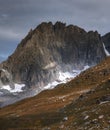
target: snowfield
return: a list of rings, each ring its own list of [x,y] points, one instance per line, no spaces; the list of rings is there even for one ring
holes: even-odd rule
[[[41,88],[40,87],[40,91],[42,91],[46,89],[52,89],[59,84],[68,82],[69,81],[74,78],[78,75],[83,71],[91,67],[87,65],[83,67],[85,68],[81,70],[74,70],[71,72],[63,72],[59,71],[58,79],[57,79],[54,81],[50,83],[49,83],[45,86]],[[15,84],[15,88],[13,89],[9,86],[11,85],[5,85],[1,87],[3,88],[0,88],[0,90],[7,90],[11,93],[16,93],[23,92],[23,87],[25,87],[25,84],[19,84],[15,83],[14,86]],[[39,90],[37,90],[36,89],[36,93],[40,93],[38,92],[37,91]],[[3,94],[1,93],[0,93],[1,96]],[[3,71],[5,71],[4,69]]]
[[[106,48],[103,42],[103,46],[106,56],[110,56],[110,54]]]
[[[8,90],[10,93],[21,92],[23,91],[22,88],[25,87],[25,84],[15,84],[15,88],[13,89],[8,85],[2,86],[1,90],[4,89]]]
[[[74,70],[70,73],[71,72],[61,72],[60,70],[59,75],[59,76],[57,80],[52,82],[52,83],[47,84],[49,85],[44,86],[43,90],[44,89],[52,89],[57,85],[63,83],[65,83],[76,77],[78,75],[83,71],[91,67],[87,65],[83,67],[85,68],[82,70]]]

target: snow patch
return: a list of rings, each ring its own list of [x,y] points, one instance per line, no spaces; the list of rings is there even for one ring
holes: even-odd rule
[[[67,80],[75,77],[79,74],[77,73],[81,73],[80,72],[76,73],[62,72],[59,72],[59,76],[58,80],[64,83],[66,83]]]
[[[81,71],[84,71],[90,68],[91,67],[87,65],[83,67],[85,68]]]
[[[4,72],[6,72],[6,70],[4,69],[1,70]]]
[[[55,87],[55,86],[59,84],[59,82],[55,81],[51,83],[50,83],[43,88],[44,89],[50,89],[51,87],[51,89]]]
[[[110,54],[106,48],[103,42],[103,46],[106,56],[110,56]]]
[[[9,91],[10,93],[21,92],[23,91],[22,88],[25,87],[25,84],[15,84],[15,88],[13,89],[8,85],[1,86],[3,87],[0,89],[5,89]]]
[[[84,67],[82,70],[74,70],[71,72],[63,72],[59,71],[59,75],[57,80],[56,78],[56,81],[52,81],[54,82],[47,84],[49,85],[44,86],[43,90],[44,89],[52,89],[57,85],[63,83],[65,83],[76,77],[78,75],[83,71],[84,71],[89,68],[91,67],[87,65],[85,66]]]
[[[57,65],[56,64],[55,62],[52,62],[48,64],[43,68],[44,70],[53,68]]]

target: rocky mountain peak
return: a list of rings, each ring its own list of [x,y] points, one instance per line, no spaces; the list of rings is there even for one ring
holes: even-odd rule
[[[30,87],[32,86],[41,87],[57,79],[60,71],[63,72],[69,71],[70,72],[74,69],[80,69],[84,67],[86,65],[90,65],[88,66],[94,65],[98,63],[103,59],[105,58],[105,54],[100,36],[97,32],[92,32],[94,31],[87,32],[83,29],[79,27],[72,25],[68,25],[67,27],[65,23],[57,22],[53,25],[51,21],[48,23],[44,22],[39,25],[33,30],[31,29],[28,34],[21,42],[18,46],[15,51],[6,61],[1,64],[2,68],[7,70],[11,74],[14,81],[15,82],[23,83]]]
[[[53,25],[52,22],[42,22],[41,24],[37,26],[35,30],[39,30],[40,32],[44,32],[50,29],[52,29]]]

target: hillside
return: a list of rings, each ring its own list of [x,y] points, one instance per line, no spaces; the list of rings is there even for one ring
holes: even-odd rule
[[[34,97],[26,99],[14,104],[1,109],[0,110],[0,129],[6,130],[11,129],[11,130],[20,129],[25,129],[46,130],[51,130],[49,129],[56,130],[58,129],[71,130],[75,129],[80,130],[86,130],[97,129],[101,130],[105,129],[109,130],[110,128],[110,108],[109,110],[110,104],[110,59],[108,56],[107,58],[96,66],[93,67],[83,72],[73,80],[65,84],[60,85],[55,88],[51,90],[46,90]]]

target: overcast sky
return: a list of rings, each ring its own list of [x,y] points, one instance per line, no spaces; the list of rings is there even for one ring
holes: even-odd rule
[[[31,28],[35,28],[37,25],[44,21],[51,21],[54,23],[57,21],[61,21],[68,24],[73,24],[79,26],[83,28],[87,31],[92,30],[98,30],[98,32],[102,35],[110,31],[110,0],[0,0],[0,59],[4,59],[14,51],[17,45],[24,37],[29,31]]]

